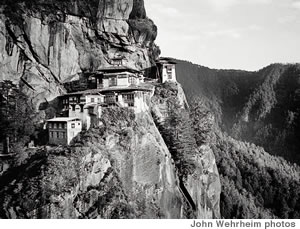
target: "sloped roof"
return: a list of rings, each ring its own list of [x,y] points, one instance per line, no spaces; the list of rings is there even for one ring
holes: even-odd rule
[[[54,118],[46,121],[49,122],[66,122],[75,121],[79,121],[81,120],[75,117],[71,118],[72,117],[56,117],[58,118]]]
[[[91,89],[87,90],[75,92],[69,93],[64,95],[85,95],[92,94],[99,95],[99,94],[101,91],[101,89]]]
[[[131,68],[124,66],[109,66],[111,67],[106,67],[98,69],[97,69],[96,73],[107,73],[122,72],[126,71],[134,73],[140,73],[141,71]]]
[[[159,64],[162,63],[176,64],[178,63],[174,61],[174,59],[166,57],[162,57],[160,58],[155,62]]]
[[[136,91],[134,90],[139,91],[152,91],[154,87],[153,85],[145,83],[138,85],[133,85],[126,87],[122,87],[118,86],[106,88],[104,89],[100,89],[100,94],[101,92],[103,93],[113,91]]]

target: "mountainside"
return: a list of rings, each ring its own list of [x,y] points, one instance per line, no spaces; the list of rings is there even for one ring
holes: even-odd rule
[[[196,65],[183,61],[178,61],[177,70],[178,76],[178,80],[183,86],[189,101],[196,97],[201,97],[216,117],[218,123],[222,130],[238,140],[250,142],[264,147],[267,152],[273,155],[279,155],[292,162],[300,164],[300,144],[298,140],[300,137],[300,64],[290,65],[274,64],[267,67],[256,72],[251,72],[236,70],[216,70]]]
[[[91,73],[98,69],[109,65],[110,59],[119,56],[125,56],[125,65],[137,69],[149,68],[154,62],[160,51],[154,43],[157,33],[157,29],[153,22],[147,18],[143,0],[108,1],[102,0],[63,0],[59,1],[53,0],[5,0],[0,2],[0,80],[10,80],[20,85],[22,89],[33,101],[34,105],[38,106],[41,102],[50,101],[65,92],[62,83],[77,79],[85,72]]]
[[[300,68],[299,64],[290,65],[274,64],[255,72],[236,70],[216,70],[179,60],[176,70],[178,82],[159,83],[145,79],[155,90],[143,95],[149,109],[140,113],[122,105],[118,99],[112,104],[101,104],[101,112],[94,114],[92,127],[87,131],[82,131],[67,147],[46,145],[48,141],[48,134],[44,127],[46,119],[55,117],[59,112],[59,96],[67,93],[68,86],[73,89],[71,82],[83,79],[87,81],[99,69],[112,66],[112,59],[121,57],[126,67],[145,71],[146,77],[155,78],[156,64],[160,51],[154,42],[157,35],[157,28],[152,20],[147,17],[143,0],[2,0],[0,4],[0,88],[1,142],[0,149],[10,148],[11,155],[4,155],[0,151],[0,218],[169,218],[300,218],[300,212]],[[36,148],[27,143],[33,139],[38,141]]]
[[[300,172],[299,161],[299,122],[300,106],[299,102],[300,78],[300,70],[299,65],[288,65],[274,64],[256,72],[251,72],[235,70],[216,70],[177,60],[177,78],[182,84],[189,103],[193,104],[195,99],[200,100],[204,108],[213,114],[216,119],[211,140],[212,149],[216,158],[222,185],[222,189],[220,205],[222,218],[300,218],[299,176]],[[298,163],[293,165],[284,159]]]
[[[220,181],[213,153],[208,145],[193,149],[197,154],[188,162],[194,165],[193,172],[185,174],[179,169],[175,155],[170,151],[163,138],[170,132],[162,134],[158,129],[151,115],[147,113],[137,114],[130,110],[119,108],[106,108],[101,119],[103,126],[82,133],[74,139],[70,147],[47,147],[39,149],[21,165],[6,172],[0,179],[0,218],[7,218],[219,218]],[[157,92],[153,100],[153,111],[157,114],[164,112],[162,104],[166,104],[166,98],[162,97]],[[183,101],[183,94],[178,93],[180,86],[178,85],[172,91],[174,100]]]

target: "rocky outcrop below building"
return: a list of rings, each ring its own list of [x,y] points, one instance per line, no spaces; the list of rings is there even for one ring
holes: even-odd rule
[[[153,22],[147,18],[143,0],[115,0],[111,1],[97,0],[65,0],[61,1],[45,0],[6,0],[0,2],[0,81],[9,80],[20,85],[36,106],[43,102],[52,100],[65,91],[62,84],[78,78],[84,73],[94,72],[98,69],[109,65],[111,59],[117,56],[124,56],[124,65],[140,70],[150,68],[159,53],[159,49],[154,43],[157,33],[157,29]]]
[[[131,110],[119,108],[108,108],[103,111],[101,127],[93,128],[75,138],[70,147],[49,147],[41,148],[23,164],[15,168],[10,168],[0,179],[0,218],[7,218],[196,218],[220,218],[219,209],[220,181],[212,152],[208,146],[201,146],[195,160],[196,167],[193,174],[191,174],[183,181],[179,170],[175,166],[174,159],[150,113],[142,113],[136,114]]]
[[[189,205],[190,209],[193,209],[191,215],[197,218],[220,218],[220,207],[219,209],[221,187],[219,174],[214,154],[209,144],[203,144],[199,145],[195,144],[194,148],[190,149],[193,151],[191,158],[188,159],[189,163],[195,167],[192,171],[186,174],[180,174],[183,172],[179,169],[176,170],[179,178],[179,185],[182,193]],[[163,85],[158,85],[154,96],[152,100],[152,108],[151,112],[156,124],[160,130],[162,137],[165,139],[169,139],[170,123],[175,122],[177,117],[170,117],[170,114],[174,108],[174,101],[182,109],[181,111],[176,107],[175,112],[185,111],[189,113],[188,103],[187,102],[186,97],[181,85],[177,83],[166,83]],[[172,118],[171,122],[165,123],[168,118]],[[185,144],[185,141],[191,141],[186,139],[180,143]],[[191,136],[186,136],[189,138],[195,138],[192,134]],[[184,157],[187,156],[188,152],[184,152]]]

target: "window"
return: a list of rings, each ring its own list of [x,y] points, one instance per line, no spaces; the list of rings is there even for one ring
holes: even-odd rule
[[[55,122],[53,125],[54,130],[55,129],[57,129],[57,124]]]
[[[48,126],[49,129],[52,129],[52,123],[49,123]]]
[[[95,99],[93,98],[91,98],[91,102],[94,103],[95,101]]]
[[[79,126],[82,124],[78,123],[78,127]]]
[[[53,132],[51,130],[50,134],[50,137],[53,138]]]
[[[59,132],[56,132],[57,137],[59,140]]]
[[[82,113],[84,110],[84,105],[80,105],[80,112]]]
[[[65,139],[66,137],[66,133],[64,132],[62,132],[62,138]]]
[[[122,64],[122,60],[114,60],[112,61],[113,65],[117,66],[121,66]]]
[[[125,94],[124,93],[123,98],[125,102],[134,101],[134,94]]]
[[[117,86],[117,78],[116,77],[113,77],[109,78],[109,86]]]
[[[75,105],[72,105],[72,111],[75,111],[76,107]]]
[[[62,129],[62,123],[59,123],[58,128],[61,129]]]
[[[135,95],[133,94],[124,94],[123,96],[124,102],[128,104],[129,107],[134,107],[134,101]]]
[[[117,102],[118,96],[112,95],[109,95],[105,96],[105,97],[104,101],[105,99],[105,103],[109,104],[113,104]]]
[[[136,84],[136,78],[134,77],[130,77],[128,78],[129,84]]]
[[[101,99],[99,98],[97,100],[99,104],[101,101]]]
[[[75,128],[75,123],[72,123],[71,126],[71,128]]]
[[[85,97],[81,97],[80,99],[80,103],[85,103],[86,102],[86,98]]]

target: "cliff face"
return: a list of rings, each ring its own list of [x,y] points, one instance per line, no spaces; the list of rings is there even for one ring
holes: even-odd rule
[[[110,59],[120,55],[125,57],[125,65],[132,68],[141,69],[150,67],[159,52],[154,43],[157,33],[157,29],[153,22],[146,17],[143,0],[114,0],[110,1],[100,0],[74,0],[52,1],[36,0],[32,1],[22,0],[13,1],[7,0],[0,3],[0,80],[11,80],[19,84],[37,105],[41,102],[50,101],[63,92],[62,83],[74,79],[84,72],[92,72],[102,67],[109,65]]]
[[[114,108],[105,110],[102,118],[103,126],[83,133],[75,139],[70,147],[62,148],[47,148],[38,150],[33,157],[21,166],[7,171],[0,179],[0,218],[7,218],[160,218],[215,218],[220,217],[219,210],[220,182],[213,153],[208,146],[202,146],[194,160],[196,167],[194,173],[189,175],[186,180],[182,183],[179,172],[176,168],[173,158],[166,144],[151,115],[147,113],[136,114],[126,109]]]
[[[184,179],[180,180],[181,184],[181,190],[184,194],[186,200],[190,198],[189,203],[192,208],[196,209],[193,213],[194,217],[202,219],[207,218],[220,218],[220,207],[219,209],[221,188],[220,179],[214,154],[209,144],[204,144],[194,148],[195,154],[191,160],[195,166],[195,170]],[[175,84],[165,85],[166,89],[158,89],[152,101],[152,112],[155,121],[158,126],[165,126],[164,122],[170,115],[171,100],[175,99],[181,107],[187,109],[188,105],[185,94],[180,84]],[[164,138],[165,131],[160,131]],[[189,152],[185,152],[187,155]]]
[[[2,178],[1,191],[1,218],[8,218],[180,218],[184,217],[184,199],[179,190],[177,178],[171,156],[152,119],[146,114],[137,116],[123,111],[114,110],[113,112],[108,112],[110,118],[104,122],[107,127],[104,132],[100,129],[94,129],[75,139],[73,147],[57,150],[49,149],[39,153],[39,158],[29,162],[25,167],[23,175],[15,176],[11,179],[9,173]]]
[[[150,113],[135,114],[125,109],[107,109],[103,114],[103,126],[80,134],[73,142],[70,147],[60,148],[45,147],[26,153],[32,155],[20,166],[8,169],[0,178],[0,218],[196,218],[220,218],[219,209],[220,182],[213,154],[209,146],[202,146],[194,151],[199,153],[193,160],[195,167],[194,174],[189,174],[183,182],[171,154]],[[63,83],[78,79],[84,73],[89,73],[110,65],[110,60],[117,56],[124,56],[126,66],[137,69],[146,69],[151,67],[159,53],[159,48],[153,43],[156,37],[157,29],[151,20],[146,17],[143,0],[4,0],[0,4],[0,81],[11,80],[19,85],[37,107],[43,102],[49,102],[65,92]],[[152,103],[152,113],[166,117],[168,112],[166,100],[162,97]],[[177,85],[175,98],[181,106],[188,107],[182,87]]]

